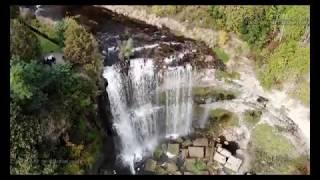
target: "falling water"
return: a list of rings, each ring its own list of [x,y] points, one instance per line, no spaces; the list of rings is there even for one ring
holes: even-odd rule
[[[178,135],[185,135],[189,133],[190,129],[192,114],[192,75],[191,66],[187,64],[186,68],[180,66],[176,67],[169,68],[164,74],[164,84],[166,104],[166,114],[165,118],[166,122],[166,132],[167,136],[171,136],[175,137]]]
[[[120,158],[124,165],[128,165],[134,174],[134,163],[152,152],[162,138],[173,135],[177,136],[184,135],[189,133],[192,119],[192,69],[191,65],[172,67],[169,68],[162,73],[156,73],[152,59],[144,59],[132,59],[130,62],[130,67],[127,75],[120,72],[120,68],[117,64],[105,67],[104,76],[108,82],[107,92],[108,92],[113,118],[114,126],[118,133],[120,138]],[[164,92],[166,101],[165,105],[159,105],[159,98],[160,94],[159,91]]]

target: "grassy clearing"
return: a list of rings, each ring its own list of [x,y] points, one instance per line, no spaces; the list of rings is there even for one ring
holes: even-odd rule
[[[308,165],[309,161],[307,155],[298,155],[298,154],[293,145],[287,138],[280,134],[278,130],[266,124],[258,124],[253,130],[251,136],[251,146],[253,149],[254,161],[252,165],[254,171],[263,174],[265,173],[270,174],[308,174]]]
[[[209,127],[210,131],[216,132],[220,132],[223,129],[228,127],[239,126],[239,119],[237,116],[237,115],[232,112],[225,109],[219,108],[215,109],[214,109],[209,112]]]
[[[62,51],[61,47],[60,47],[48,40],[39,35],[36,35],[39,40],[40,44],[41,52],[42,54],[46,54],[52,52]]]
[[[295,153],[295,149],[294,147],[289,140],[280,134],[276,129],[269,125],[265,124],[259,124],[253,129],[252,136],[252,142],[255,146],[257,148],[261,149],[268,154],[275,156],[287,156],[285,155],[291,156]]]

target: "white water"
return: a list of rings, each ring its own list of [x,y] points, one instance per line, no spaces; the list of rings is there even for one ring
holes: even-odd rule
[[[154,67],[152,59],[131,59],[128,76],[121,74],[118,66],[114,65],[105,68],[103,76],[107,79],[108,83],[107,92],[108,92],[114,125],[120,137],[120,158],[124,165],[128,165],[134,174],[134,162],[141,160],[146,155],[151,154],[159,141],[167,136],[176,136],[189,134],[192,118],[192,69],[190,65],[183,67],[172,67],[164,72],[155,73]],[[166,101],[164,105],[159,104],[160,92],[164,92]]]

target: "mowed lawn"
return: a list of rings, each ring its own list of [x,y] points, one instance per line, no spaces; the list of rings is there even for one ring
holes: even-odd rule
[[[44,54],[48,54],[46,53],[61,51],[62,49],[61,47],[55,44],[41,36],[37,34],[36,35],[39,40],[41,49],[41,53]]]

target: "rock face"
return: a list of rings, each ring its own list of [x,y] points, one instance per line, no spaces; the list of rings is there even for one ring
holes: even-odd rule
[[[154,172],[156,167],[156,163],[157,165],[156,161],[152,160],[153,159],[148,159],[146,163],[145,168],[144,170],[150,172]]]
[[[193,145],[196,146],[208,146],[208,139],[206,138],[197,138],[199,139],[195,139],[193,142]]]
[[[192,157],[197,158],[203,158],[204,156],[204,148],[202,147],[188,147],[189,155],[192,159]]]
[[[168,144],[168,147],[167,152],[169,152],[171,154],[176,156],[177,154],[178,156],[179,150],[179,144]]]

